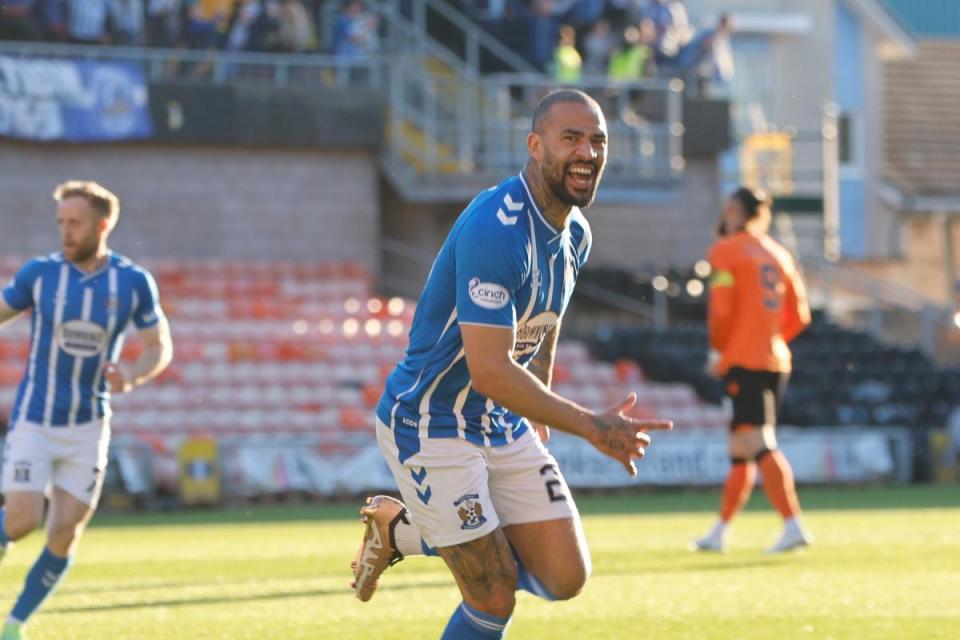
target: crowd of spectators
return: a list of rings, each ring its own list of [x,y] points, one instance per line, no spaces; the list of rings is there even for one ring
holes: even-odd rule
[[[348,58],[374,53],[378,45],[378,18],[359,0],[0,0],[0,40],[34,41],[39,40],[84,44],[270,52],[299,52],[320,51]],[[320,24],[327,24],[327,29],[317,29]]]
[[[733,62],[729,39],[734,24],[728,15],[723,15],[710,27],[698,29],[693,26],[682,0],[484,0],[461,0],[461,7],[537,68],[550,73],[560,82],[573,82],[588,78],[605,78],[611,81],[627,82],[653,77],[679,77],[705,79],[716,82],[727,82],[733,77]]]
[[[378,51],[380,35],[379,17],[360,0],[0,0],[0,40],[44,40],[89,44],[270,52],[325,52],[346,59],[365,57]],[[455,0],[461,9],[535,66],[564,83],[603,78],[613,82],[628,82],[654,77],[705,78],[715,82],[728,82],[734,73],[729,38],[734,24],[725,14],[708,28],[695,29],[681,0]]]

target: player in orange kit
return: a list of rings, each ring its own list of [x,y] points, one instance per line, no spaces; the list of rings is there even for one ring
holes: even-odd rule
[[[712,268],[708,311],[709,340],[712,352],[709,366],[714,374],[723,377],[726,392],[733,404],[730,441],[731,467],[725,483],[718,521],[708,534],[693,543],[695,549],[705,551],[724,551],[728,523],[749,498],[759,469],[764,490],[769,500],[784,518],[785,526],[781,538],[767,551],[780,552],[810,544],[813,539],[802,525],[791,465],[777,447],[775,431],[778,410],[791,370],[791,352],[787,344],[810,324],[810,314],[802,279],[790,254],[767,234],[771,221],[770,200],[762,191],[741,187],[730,196],[724,208],[720,236],[707,255]]]

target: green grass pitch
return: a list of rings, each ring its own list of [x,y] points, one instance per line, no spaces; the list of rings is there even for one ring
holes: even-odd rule
[[[691,639],[960,638],[960,487],[929,487],[801,490],[807,520],[818,541],[809,551],[771,558],[761,551],[779,535],[780,522],[759,494],[736,522],[731,552],[723,556],[692,554],[684,546],[712,523],[716,493],[675,493],[578,497],[594,559],[594,574],[583,595],[569,602],[547,603],[521,593],[508,638],[566,640],[640,638]],[[143,515],[98,515],[83,541],[72,573],[28,627],[30,640],[314,639],[351,640],[435,640],[459,599],[452,581],[439,559],[412,558],[389,570],[374,600],[361,605],[350,592],[348,564],[362,534],[355,506],[299,506]],[[9,551],[0,570],[0,589],[11,603],[43,540],[36,533]]]

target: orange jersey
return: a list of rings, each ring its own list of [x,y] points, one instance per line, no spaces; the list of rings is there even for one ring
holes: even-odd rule
[[[802,280],[791,255],[778,243],[767,235],[743,231],[717,240],[707,256],[712,268],[708,309],[708,328],[711,347],[721,354],[719,373],[724,373],[731,367],[738,366],[746,369],[783,372],[791,371],[791,353],[787,344],[810,324],[810,313]]]

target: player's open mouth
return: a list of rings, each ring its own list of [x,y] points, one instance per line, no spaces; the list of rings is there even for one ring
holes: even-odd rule
[[[573,187],[578,190],[586,190],[593,186],[595,174],[595,169],[592,165],[578,164],[570,167],[567,172],[567,177]]]

